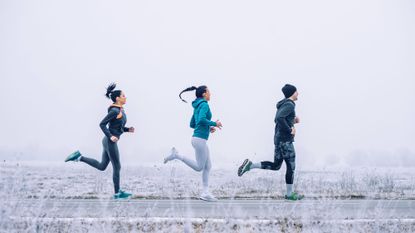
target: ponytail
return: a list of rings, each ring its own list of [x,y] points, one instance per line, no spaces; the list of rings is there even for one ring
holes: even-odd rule
[[[114,90],[116,87],[116,83],[112,83],[105,89],[107,90],[105,96],[109,99],[111,99],[114,103],[116,102],[116,98],[120,96],[121,94],[121,90],[115,90],[114,92]]]
[[[106,89],[107,90],[105,96],[109,99],[110,99],[110,95],[113,91],[115,89],[116,85],[115,83],[111,83]]]
[[[182,98],[181,95],[181,94],[185,92],[190,91],[196,90],[196,94],[195,92],[197,98],[202,98],[204,93],[206,92],[207,88],[207,86],[203,85],[202,86],[196,87],[194,86],[187,88],[184,90],[179,94],[179,98],[184,102],[187,103],[187,101]]]
[[[184,90],[179,94],[179,98],[184,102],[186,103],[188,102],[181,97],[182,93],[189,91],[192,91],[198,89],[194,86],[187,88]]]

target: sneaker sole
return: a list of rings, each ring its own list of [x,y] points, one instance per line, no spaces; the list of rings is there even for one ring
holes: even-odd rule
[[[299,201],[305,198],[304,197],[303,195],[302,197],[298,197],[300,198],[294,200],[290,199],[284,197],[285,200],[290,201]]]
[[[174,159],[169,160],[166,158],[164,158],[164,164],[166,164],[171,161]]]
[[[244,168],[249,161],[248,159],[245,159],[243,163],[238,169],[238,176],[240,177],[244,174],[242,172]]]
[[[122,200],[129,199],[132,197],[130,196],[126,197],[121,197],[123,198],[119,197],[121,198],[114,198],[114,197],[111,199],[116,200]]]

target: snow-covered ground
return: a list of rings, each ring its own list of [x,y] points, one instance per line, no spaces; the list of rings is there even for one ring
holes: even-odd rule
[[[180,232],[187,230],[198,232],[279,232],[350,232],[413,232],[415,228],[413,219],[378,220],[374,218],[365,221],[348,219],[335,223],[331,222],[332,211],[339,211],[324,205],[332,200],[347,199],[415,200],[415,170],[410,168],[401,169],[395,168],[387,168],[321,169],[317,171],[296,171],[295,189],[306,196],[306,200],[318,200],[322,211],[328,210],[322,217],[328,221],[309,221],[305,222],[295,218],[265,215],[250,219],[233,219],[231,215],[223,219],[211,218],[201,219],[196,216],[190,216],[186,219],[178,218],[123,218],[115,216],[105,220],[93,218],[54,218],[54,216],[39,216],[35,213],[40,212],[41,204],[38,211],[33,205],[30,210],[16,207],[21,200],[43,203],[38,200],[109,200],[113,192],[111,164],[105,172],[98,171],[82,163],[56,163],[2,162],[0,166],[0,195],[1,201],[0,232],[138,232],[142,231],[153,232]],[[201,183],[200,175],[177,161],[167,165],[141,166],[123,166],[121,176],[121,188],[134,193],[133,199],[186,199],[198,197]],[[285,189],[284,174],[286,169],[276,172],[272,171],[256,170],[249,172],[242,177],[236,176],[237,164],[233,168],[212,170],[210,182],[212,193],[220,199],[256,199],[261,200],[282,199]],[[35,218],[20,217],[25,215],[29,210]],[[310,215],[317,214],[310,210]]]

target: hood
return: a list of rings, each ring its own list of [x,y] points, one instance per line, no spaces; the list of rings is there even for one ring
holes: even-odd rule
[[[123,109],[124,108],[120,105],[112,104],[108,109],[108,113],[112,108],[116,108],[119,109],[119,113],[118,113],[116,118],[119,119],[123,117],[122,111]]]
[[[295,102],[288,98],[287,98],[285,99],[284,99],[278,102],[276,106],[278,110],[282,105],[284,105],[285,103],[289,103],[290,102],[295,105]]]
[[[108,109],[115,108],[122,109],[123,107],[123,106],[115,104],[111,104]]]
[[[199,98],[195,99],[192,103],[193,108],[195,109],[200,106],[201,103],[206,102],[206,103],[208,102],[204,99],[202,98]]]

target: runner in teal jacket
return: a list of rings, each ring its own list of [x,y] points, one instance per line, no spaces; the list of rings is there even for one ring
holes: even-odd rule
[[[194,129],[194,132],[193,137],[196,137],[208,140],[211,128],[212,127],[216,127],[217,123],[213,121],[211,121],[212,117],[212,113],[211,112],[207,101],[203,98],[198,98],[192,102],[192,105],[194,109],[194,112],[192,118],[191,117],[190,127]]]

